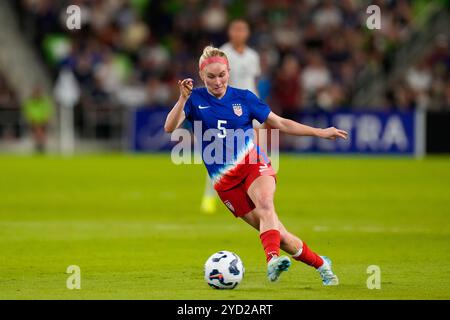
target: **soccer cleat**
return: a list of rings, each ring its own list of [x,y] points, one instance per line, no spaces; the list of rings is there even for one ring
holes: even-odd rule
[[[201,204],[201,211],[207,214],[213,214],[216,210],[216,197],[214,196],[208,196],[204,195]]]
[[[323,285],[328,286],[334,286],[339,284],[339,282],[338,278],[332,271],[331,267],[332,263],[330,259],[329,258],[325,256],[321,256],[324,262],[322,266],[317,269],[322,279]]]
[[[280,276],[283,271],[287,271],[291,264],[290,260],[287,256],[283,256],[279,257],[274,255],[268,263],[268,269],[267,273],[268,279],[272,282],[274,282],[278,280]]]

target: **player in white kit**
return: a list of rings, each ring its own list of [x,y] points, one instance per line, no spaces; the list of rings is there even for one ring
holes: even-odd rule
[[[257,86],[257,79],[261,72],[260,63],[260,58],[258,53],[246,44],[250,36],[250,29],[248,23],[242,19],[236,19],[229,24],[228,33],[229,42],[225,43],[220,49],[226,53],[230,67],[230,75],[229,84],[235,88],[251,90],[258,97]],[[208,175],[207,175],[204,193],[201,204],[201,210],[206,213],[214,213],[216,209],[216,194]],[[261,125],[255,121],[254,127],[258,127]]]

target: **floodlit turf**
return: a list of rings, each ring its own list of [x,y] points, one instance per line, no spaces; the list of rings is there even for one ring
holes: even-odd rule
[[[215,215],[206,215],[199,212],[199,204],[205,178],[205,169],[200,165],[175,166],[168,155],[106,155],[102,156],[80,156],[70,159],[54,157],[0,157],[0,299],[450,299],[450,157],[434,157],[421,161],[404,158],[282,156],[275,204],[279,215],[289,230],[304,239],[312,249],[331,258],[341,283],[339,287],[323,287],[316,271],[295,261],[290,270],[275,284],[267,282],[264,256],[258,234],[243,222],[234,218],[222,204]],[[247,270],[242,284],[232,291],[216,291],[207,286],[203,279],[203,264],[210,254],[220,250],[235,251],[242,259]],[[81,290],[66,289],[66,270],[69,265],[78,265],[81,269]],[[378,265],[381,271],[381,290],[369,290],[366,285],[369,265]]]

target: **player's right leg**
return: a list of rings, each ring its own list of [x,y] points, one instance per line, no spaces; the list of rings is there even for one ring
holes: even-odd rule
[[[213,186],[212,182],[209,176],[207,174],[204,192],[201,203],[201,208],[202,212],[209,214],[215,213],[216,209],[216,193]]]
[[[282,272],[287,271],[291,264],[290,259],[286,256],[280,256],[280,241],[279,220],[274,207],[273,200],[275,189],[275,178],[272,176],[260,176],[253,181],[247,191],[248,195],[256,207],[251,213],[259,223],[260,238],[266,255],[267,267],[267,274],[270,281],[277,281],[282,273]]]

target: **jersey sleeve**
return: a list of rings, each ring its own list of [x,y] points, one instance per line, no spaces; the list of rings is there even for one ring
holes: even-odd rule
[[[268,116],[271,111],[270,107],[261,100],[253,93],[251,91],[247,90],[247,100],[249,104],[251,118],[256,120],[261,123],[261,124],[265,122]]]

